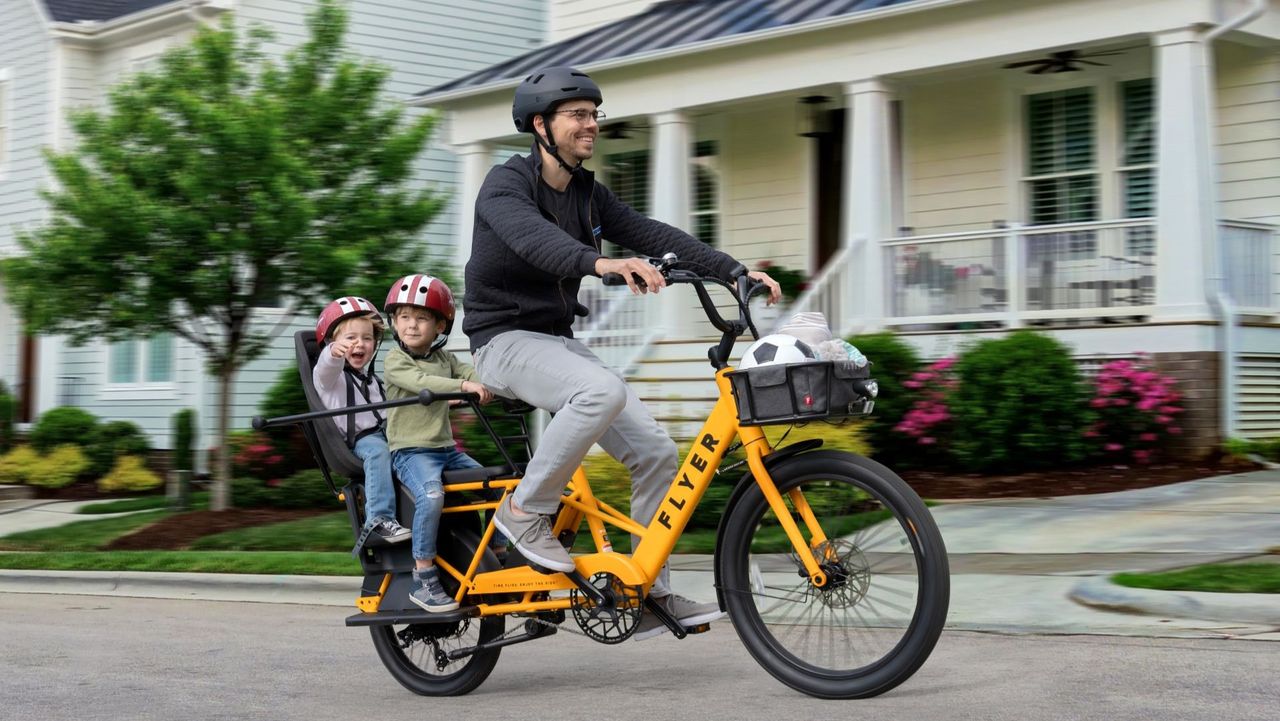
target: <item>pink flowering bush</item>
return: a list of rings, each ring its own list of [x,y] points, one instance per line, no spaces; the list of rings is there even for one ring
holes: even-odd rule
[[[945,449],[946,441],[952,426],[952,416],[947,403],[948,396],[956,387],[958,381],[952,369],[956,361],[954,357],[946,357],[911,375],[902,385],[917,399],[894,428],[898,432],[913,438],[919,446]]]
[[[1094,443],[1104,456],[1119,461],[1131,461],[1144,464],[1151,462],[1170,438],[1183,432],[1176,419],[1185,411],[1174,379],[1153,370],[1144,356],[1137,361],[1119,360],[1109,362],[1102,366],[1094,381],[1094,394],[1089,403],[1096,420],[1084,433],[1085,438]]]
[[[286,468],[286,457],[278,451],[266,435],[258,432],[236,433],[229,439],[231,445],[233,473],[235,477],[250,477],[271,482],[291,473],[292,469]]]

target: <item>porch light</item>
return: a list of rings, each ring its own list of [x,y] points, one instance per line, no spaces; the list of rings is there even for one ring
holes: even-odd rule
[[[817,138],[829,135],[832,131],[830,124],[831,115],[829,111],[832,100],[829,96],[821,95],[802,96],[798,102],[796,118],[796,134],[801,137]]]

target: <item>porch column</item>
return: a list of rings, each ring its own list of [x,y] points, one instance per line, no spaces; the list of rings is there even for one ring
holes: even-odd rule
[[[883,81],[874,78],[848,83],[845,87],[847,113],[845,181],[843,246],[852,247],[850,259],[854,272],[846,274],[848,284],[845,296],[852,304],[844,310],[852,315],[840,325],[862,331],[882,328],[886,307],[886,268],[880,243],[890,235],[891,213],[891,182],[890,149],[891,144],[890,91]]]
[[[651,212],[653,218],[686,231],[690,228],[690,195],[692,122],[683,112],[673,111],[656,114],[650,118],[653,142],[651,153],[653,160],[649,191]],[[697,327],[695,321],[705,322],[700,311],[696,314],[688,312],[691,301],[685,295],[686,288],[670,288],[664,290],[650,306],[657,313],[648,314],[653,326],[661,329],[668,338],[692,333]]]
[[[460,165],[460,192],[456,200],[457,206],[457,222],[455,232],[455,249],[454,260],[456,268],[460,274],[470,256],[474,221],[475,201],[484,179],[493,164],[492,157],[492,150],[487,143],[472,143],[456,147],[454,151]]]
[[[1185,29],[1156,34],[1153,38],[1157,79],[1156,266],[1156,313],[1161,320],[1207,318],[1206,277],[1216,265],[1216,230],[1213,179],[1215,172],[1209,122],[1213,123],[1206,48],[1193,30]]]

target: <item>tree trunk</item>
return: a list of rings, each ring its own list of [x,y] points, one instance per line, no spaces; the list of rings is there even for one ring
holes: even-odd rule
[[[223,511],[232,507],[231,488],[231,450],[229,446],[231,390],[234,380],[234,370],[224,368],[218,374],[218,452],[215,465],[214,480],[210,501],[210,510]]]

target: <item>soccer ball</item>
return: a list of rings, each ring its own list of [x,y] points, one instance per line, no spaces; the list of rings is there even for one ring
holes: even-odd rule
[[[775,364],[788,364],[815,360],[815,353],[809,346],[794,336],[783,334],[773,334],[761,338],[748,347],[743,356],[739,369],[744,370],[759,366]]]

